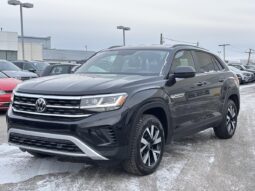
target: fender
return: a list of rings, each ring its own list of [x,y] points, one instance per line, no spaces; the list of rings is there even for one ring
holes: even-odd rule
[[[236,95],[238,99],[238,103],[237,107],[240,108],[240,97],[239,90],[237,86],[235,84],[234,78],[229,78],[224,84],[222,87],[221,94],[222,103],[221,112],[223,112],[223,108],[225,108],[225,107],[227,103],[227,102],[232,95]],[[239,113],[239,110],[238,111]]]
[[[166,121],[167,125],[165,126],[167,134],[165,135],[166,137],[166,143],[172,142],[171,141],[173,133],[173,122],[171,112],[169,108],[169,97],[162,89],[156,88],[152,88],[141,91],[140,91],[131,96],[131,100],[133,100],[126,105],[130,105],[128,115],[126,121],[126,125],[132,128],[135,123],[139,120],[142,114],[146,111],[150,109],[157,108],[159,108],[163,110],[166,116]]]

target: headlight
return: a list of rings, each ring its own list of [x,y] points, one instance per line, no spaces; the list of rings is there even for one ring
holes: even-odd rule
[[[244,76],[250,76],[250,74],[248,73],[244,73]]]
[[[128,95],[125,93],[120,93],[118,94],[99,95],[97,96],[86,96],[82,97],[80,107],[81,109],[85,109],[91,111],[99,112],[115,110],[121,108],[125,101]]]
[[[0,90],[0,95],[2,95],[6,94],[6,92],[2,90]]]

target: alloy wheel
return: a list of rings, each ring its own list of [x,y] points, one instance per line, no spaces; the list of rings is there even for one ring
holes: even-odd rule
[[[160,130],[157,126],[152,124],[148,127],[146,127],[141,138],[140,150],[140,154],[143,164],[149,167],[153,167],[156,164],[160,157],[162,148],[162,139],[161,135]]]
[[[234,107],[232,106],[234,105],[230,105],[228,108],[227,116],[226,119],[226,123],[227,129],[229,134],[232,135],[234,132],[236,128],[237,122],[237,120],[236,115],[237,115]]]

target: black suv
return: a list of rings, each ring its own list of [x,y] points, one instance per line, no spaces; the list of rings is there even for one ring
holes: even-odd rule
[[[124,47],[114,48],[99,52],[78,69],[74,74],[45,77],[28,81],[19,85],[14,92],[13,102],[8,112],[7,118],[8,126],[8,142],[35,156],[56,155],[85,159],[92,159],[92,161],[122,164],[125,170],[131,173],[142,175],[150,174],[157,168],[161,161],[165,145],[175,139],[213,127],[216,136],[223,139],[231,138],[235,133],[239,108],[239,84],[238,79],[218,57],[204,49],[186,45],[177,45],[170,47],[159,46],[143,47]]]

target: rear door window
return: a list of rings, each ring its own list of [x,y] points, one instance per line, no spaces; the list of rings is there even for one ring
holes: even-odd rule
[[[198,70],[200,73],[211,72],[212,72],[216,71],[215,64],[213,59],[211,55],[207,53],[199,51],[195,51],[196,59],[197,57]]]

